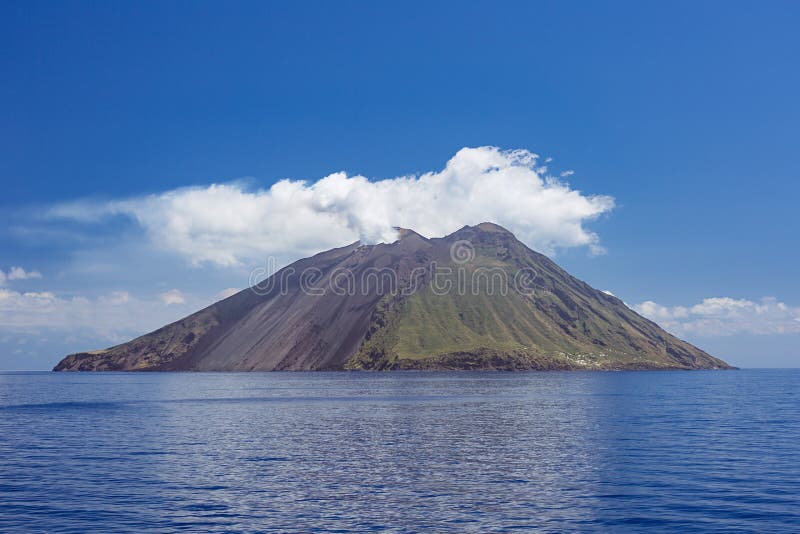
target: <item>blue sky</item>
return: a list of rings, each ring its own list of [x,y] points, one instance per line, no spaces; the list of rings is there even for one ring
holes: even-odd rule
[[[563,267],[596,287],[609,290],[698,346],[741,366],[800,366],[800,300],[797,204],[800,191],[800,72],[798,68],[800,7],[796,2],[684,2],[328,3],[65,3],[7,2],[0,7],[0,184],[0,369],[48,369],[66,352],[107,346],[208,304],[229,288],[243,288],[265,249],[237,251],[231,263],[202,259],[183,242],[159,238],[157,228],[180,195],[221,183],[248,202],[285,177],[313,182],[338,171],[375,180],[438,171],[464,147],[524,148],[551,160],[547,170],[585,198],[606,195],[615,205],[580,223],[607,252],[599,255],[567,236],[555,236],[552,254]],[[535,244],[540,225],[521,229]],[[301,249],[277,250],[287,262]],[[303,251],[320,245],[306,236]],[[277,240],[275,227],[263,231]]]

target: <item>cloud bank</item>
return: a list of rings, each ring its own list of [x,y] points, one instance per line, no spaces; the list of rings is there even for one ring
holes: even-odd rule
[[[37,271],[27,271],[19,266],[14,266],[7,272],[0,270],[0,286],[7,282],[6,281],[37,279],[42,278],[42,274]]]
[[[180,290],[176,289],[172,289],[159,295],[159,299],[166,305],[184,304],[186,301],[184,294]]]
[[[49,214],[94,223],[111,215],[125,215],[136,221],[157,246],[183,255],[195,264],[210,263],[227,266],[270,255],[295,258],[358,240],[368,243],[395,241],[395,226],[411,228],[429,237],[443,236],[465,226],[491,220],[505,226],[531,247],[551,255],[559,248],[587,246],[594,253],[602,253],[598,235],[584,227],[586,223],[612,210],[616,202],[612,196],[583,194],[559,178],[548,175],[546,167],[538,164],[539,156],[526,150],[503,151],[495,147],[463,148],[455,154],[441,171],[379,180],[337,172],[314,182],[284,179],[265,189],[251,191],[241,183],[217,184],[173,190],[144,197],[96,204],[76,203],[57,206]]]
[[[635,311],[656,322],[669,331],[677,335],[684,335],[708,337],[725,336],[740,334],[768,335],[773,334],[800,334],[800,308],[789,306],[773,297],[765,297],[758,301],[725,297],[707,298],[692,306],[682,306],[666,307],[649,300],[632,307]]]
[[[195,301],[189,302],[183,294],[178,294],[180,298],[166,302],[161,294],[157,300],[136,298],[126,291],[115,291],[92,299],[81,296],[65,297],[48,291],[38,292],[20,292],[0,287],[0,334],[39,335],[43,332],[60,332],[65,334],[90,333],[92,337],[106,343],[119,343],[173,321],[199,308],[202,303]],[[165,306],[165,304],[179,304],[183,306]]]

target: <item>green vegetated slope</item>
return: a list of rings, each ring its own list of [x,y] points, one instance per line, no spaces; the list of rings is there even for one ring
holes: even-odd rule
[[[512,369],[613,369],[727,367],[724,363],[665,332],[656,325],[632,311],[617,298],[596,290],[567,274],[548,259],[529,250],[515,240],[492,234],[488,237],[474,234],[476,257],[466,265],[451,263],[442,266],[453,270],[439,286],[449,285],[450,291],[434,290],[430,285],[406,298],[387,298],[381,303],[361,349],[346,365],[350,368],[374,369],[481,368]],[[513,281],[520,268],[536,274],[524,288]],[[503,276],[508,283],[504,286],[500,283]]]

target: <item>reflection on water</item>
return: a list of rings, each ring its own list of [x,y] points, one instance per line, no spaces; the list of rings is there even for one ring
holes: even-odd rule
[[[225,530],[364,530],[368,529],[480,531],[533,527],[547,530],[708,529],[796,530],[800,525],[800,500],[798,371],[737,371],[733,372],[529,373],[430,373],[102,374],[0,373],[0,530]]]

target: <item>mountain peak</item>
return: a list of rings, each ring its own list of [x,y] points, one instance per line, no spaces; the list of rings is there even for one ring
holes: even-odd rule
[[[397,237],[398,241],[403,240],[409,238],[416,238],[428,241],[426,238],[417,232],[411,229],[396,226],[394,229],[397,233]]]
[[[483,222],[473,227],[473,228],[484,232],[499,233],[513,234],[505,228],[495,223],[489,222]]]
[[[450,234],[445,237],[446,240],[461,239],[469,239],[482,236],[486,239],[490,239],[494,237],[509,236],[507,237],[515,238],[514,234],[505,228],[495,223],[489,222],[483,222],[473,226],[467,225]]]

